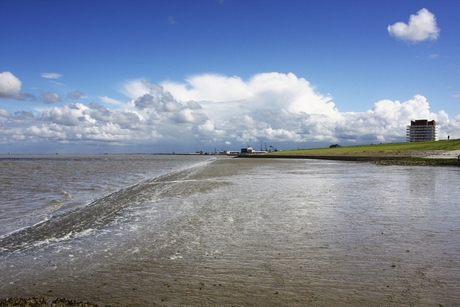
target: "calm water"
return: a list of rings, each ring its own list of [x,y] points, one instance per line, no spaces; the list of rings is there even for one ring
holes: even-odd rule
[[[0,159],[0,236],[8,233],[34,224],[47,219],[51,216],[79,207],[121,189],[151,178],[157,177],[168,173],[209,159],[202,156],[174,156],[134,155],[54,156],[11,156],[2,155]]]
[[[0,243],[0,296],[33,296],[42,295],[130,306],[437,306],[460,306],[460,169],[454,168],[409,167],[309,160],[238,159],[178,156],[131,156],[99,157],[35,159],[1,160]]]

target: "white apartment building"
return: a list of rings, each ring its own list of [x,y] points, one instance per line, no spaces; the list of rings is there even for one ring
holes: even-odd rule
[[[408,142],[427,141],[438,141],[438,135],[439,129],[436,124],[435,120],[430,121],[426,120],[414,120],[416,121],[411,121],[411,125],[406,127],[406,139]]]

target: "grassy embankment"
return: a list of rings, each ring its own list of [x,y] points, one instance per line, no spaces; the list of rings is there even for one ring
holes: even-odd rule
[[[306,149],[288,150],[270,153],[265,156],[295,158],[307,158],[328,159],[358,161],[374,161],[379,164],[427,165],[460,166],[460,163],[457,158],[447,159],[429,159],[424,157],[431,155],[435,155],[452,150],[460,150],[460,139],[455,140],[432,141],[424,142],[412,142],[351,146],[347,146],[331,148],[322,148]]]

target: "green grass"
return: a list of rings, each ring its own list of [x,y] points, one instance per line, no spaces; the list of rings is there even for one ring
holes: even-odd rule
[[[353,146],[346,146],[334,148],[318,148],[308,149],[286,150],[279,152],[275,152],[270,154],[297,155],[326,155],[330,154],[337,155],[348,155],[368,153],[373,154],[390,155],[412,151],[451,150],[460,150],[460,139],[454,140],[433,141],[421,142],[408,142],[400,143],[376,144]]]

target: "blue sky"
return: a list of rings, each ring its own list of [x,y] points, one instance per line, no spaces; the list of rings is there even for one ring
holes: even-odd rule
[[[381,1],[341,0],[318,1],[284,0],[253,0],[85,1],[45,1],[5,0],[0,15],[0,152],[33,153],[162,152],[188,152],[197,150],[238,149],[249,144],[257,147],[262,142],[284,149],[326,146],[336,143],[345,145],[405,141],[405,126],[415,119],[436,119],[440,127],[440,138],[460,138],[460,19],[460,2],[456,0]]]

